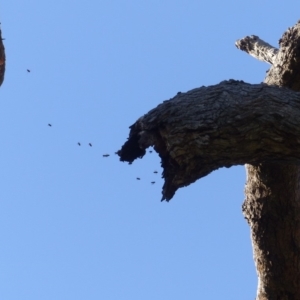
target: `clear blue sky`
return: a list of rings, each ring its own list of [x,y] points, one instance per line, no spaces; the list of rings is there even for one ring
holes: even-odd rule
[[[253,261],[249,229],[242,215],[241,206],[244,198],[245,170],[243,166],[218,170],[188,187],[179,190],[170,203],[160,202],[162,182],[159,156],[154,152],[130,165],[119,162],[114,152],[119,149],[128,136],[128,127],[139,117],[179,91],[183,92],[204,85],[211,85],[230,78],[256,83],[263,81],[268,66],[237,50],[234,45],[236,39],[255,34],[276,46],[283,32],[300,18],[298,1],[196,1],[113,1],[70,1],[11,0],[2,2],[0,18],[7,56],[7,69],[4,82],[0,90],[1,169],[0,210],[0,298],[4,300],[79,300],[83,299],[132,300],[254,299],[256,291],[257,280]],[[101,156],[106,153],[112,154],[107,159]]]

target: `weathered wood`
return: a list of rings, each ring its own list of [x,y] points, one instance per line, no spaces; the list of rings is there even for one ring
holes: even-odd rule
[[[272,64],[264,83],[259,85],[249,85],[242,82],[228,81],[212,87],[204,87],[180,94],[147,113],[131,126],[129,138],[118,153],[121,160],[131,162],[138,157],[143,157],[146,148],[153,145],[161,158],[165,183],[163,189],[163,199],[170,200],[178,188],[189,184],[222,166],[229,167],[233,165],[247,163],[247,175],[246,198],[243,205],[243,212],[250,226],[255,260],[258,276],[257,300],[292,299],[300,299],[300,202],[299,129],[300,121],[299,117],[300,65],[300,23],[288,29],[280,40],[280,47],[278,51],[273,47],[252,36],[245,43],[238,43],[239,47],[253,56]]]
[[[275,163],[263,163],[256,165],[247,165],[247,172],[246,199],[243,205],[243,212],[250,226],[252,240],[254,259],[258,276],[257,300],[288,299],[300,299],[300,292],[299,288],[300,280],[299,272],[300,268],[299,262],[300,252],[300,215],[299,186],[300,178],[299,167],[292,164],[282,165]]]
[[[266,83],[270,85],[284,86],[296,91],[300,91],[300,74],[299,70],[300,64],[300,25],[299,21],[296,25],[288,29],[279,40],[280,48],[276,57],[273,65],[270,69],[264,81]]]
[[[257,269],[258,281],[257,300],[274,299],[300,299],[300,190],[299,186],[300,168],[296,159],[294,164],[285,165],[272,162],[246,166],[247,170],[246,198],[243,205],[243,213],[250,226],[255,264]],[[300,22],[285,32],[280,40],[280,48],[271,68],[266,76],[265,83],[288,87],[296,91],[300,91],[300,76],[299,72],[300,64]],[[294,112],[290,111],[288,118],[293,116]],[[282,109],[287,109],[284,103]]]
[[[5,50],[3,42],[2,33],[0,28],[0,86],[1,86],[4,80],[5,68],[6,58],[5,54]]]
[[[255,58],[267,63],[272,64],[273,64],[278,53],[278,49],[274,47],[262,40],[257,36],[253,35],[249,36],[247,36],[239,40],[237,40],[235,44],[237,48],[241,50],[246,52]]]
[[[214,86],[198,88],[185,93],[180,93],[173,98],[163,103],[142,117],[132,126],[129,139],[118,153],[121,160],[131,162],[135,159],[144,155],[146,147],[153,146],[160,155],[164,172],[165,184],[163,188],[163,199],[170,200],[178,188],[187,185],[221,167],[229,167],[233,165],[271,161],[293,162],[300,159],[300,94],[287,89],[269,86],[265,84],[252,85],[242,82],[230,80]]]

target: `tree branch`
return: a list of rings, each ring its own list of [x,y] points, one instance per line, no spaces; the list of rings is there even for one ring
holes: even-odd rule
[[[146,148],[153,145],[161,158],[165,183],[163,189],[163,199],[170,200],[178,188],[189,184],[222,166],[229,167],[233,165],[247,163],[247,175],[246,198],[243,205],[243,213],[250,226],[255,260],[258,276],[257,300],[290,299],[300,299],[300,184],[299,148],[300,102],[300,57],[300,22],[288,29],[279,41],[280,49],[276,53],[275,48],[253,36],[237,43],[240,48],[255,57],[272,64],[263,84],[252,85],[232,80],[223,82],[215,86],[198,88],[185,93],[181,93],[150,111],[131,126],[129,139],[118,152],[120,160],[132,163],[134,159],[144,157]]]
[[[237,48],[241,50],[246,52],[255,58],[262,61],[269,63],[269,64],[273,64],[278,53],[278,49],[274,47],[262,40],[257,36],[253,35],[249,36],[247,36],[239,40],[237,40],[235,44]]]
[[[272,66],[267,75],[264,82],[270,85],[284,86],[296,91],[300,91],[300,39],[300,22],[286,31],[279,40],[280,49],[279,50],[260,39],[256,35],[248,36],[244,38],[236,41],[235,45],[239,49],[246,52],[257,59],[272,64]]]
[[[271,161],[278,161],[293,162],[300,157],[300,93],[296,93],[284,88],[273,87],[263,84],[252,85],[242,82],[230,80],[214,86],[198,88],[185,93],[181,93],[160,105],[139,119],[131,128],[129,139],[118,153],[121,161],[133,162],[133,160],[144,155],[146,147],[153,146],[160,156],[164,170],[163,175],[165,182],[163,189],[163,199],[170,200],[178,188],[185,186],[221,167],[229,167],[233,165]]]

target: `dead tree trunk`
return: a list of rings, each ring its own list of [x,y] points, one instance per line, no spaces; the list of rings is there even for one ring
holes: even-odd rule
[[[243,207],[243,213],[251,228],[254,257],[259,281],[257,295],[257,299],[300,299],[300,195],[299,183],[300,175],[300,168],[298,164],[283,165],[271,162],[246,166],[248,174],[245,193],[246,197]],[[264,82],[270,85],[284,86],[296,91],[300,91],[300,23],[298,22],[294,27],[288,30],[279,41],[280,49],[269,62],[273,65],[267,75]],[[246,51],[255,56],[252,51],[255,47],[249,46]],[[238,40],[237,45],[242,43]]]
[[[239,164],[247,164],[247,174],[246,199],[243,205],[243,212],[251,228],[254,256],[258,277],[257,300],[292,299],[300,299],[300,190],[299,186],[300,168],[300,131],[300,45],[300,22],[288,30],[280,40],[280,48],[276,49],[255,36],[246,37],[236,43],[237,47],[255,57],[272,65],[263,84],[252,85],[232,80],[223,82],[215,86],[198,88],[185,93],[179,93],[173,98],[164,102],[139,119],[131,127],[129,138],[118,153],[121,160],[131,163],[135,159],[144,155],[146,147],[153,146],[161,158],[165,183],[163,189],[163,199],[170,200],[178,188],[185,186],[221,167],[228,167]]]
[[[0,31],[0,86],[1,86],[4,80],[5,66],[6,57],[5,56],[5,50],[4,48],[2,35],[1,28]]]

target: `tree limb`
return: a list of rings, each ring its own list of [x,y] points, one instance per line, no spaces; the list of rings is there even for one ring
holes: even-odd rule
[[[170,200],[178,188],[189,184],[222,166],[229,167],[233,165],[247,163],[247,175],[246,198],[243,205],[243,213],[251,228],[254,257],[258,275],[257,300],[290,299],[300,299],[300,177],[299,154],[300,96],[300,22],[288,29],[279,41],[280,47],[277,53],[275,48],[253,36],[238,44],[241,49],[253,56],[272,64],[263,84],[253,85],[231,80],[223,82],[215,86],[198,88],[185,93],[181,93],[150,111],[131,126],[129,139],[118,152],[121,160],[131,163],[134,159],[145,156],[145,148],[153,145],[161,158],[165,183],[163,189],[163,199]],[[251,43],[256,44],[252,48]]]
[[[246,52],[255,58],[268,63],[273,64],[278,53],[278,49],[274,47],[262,40],[257,36],[253,35],[249,36],[247,36],[239,40],[237,40],[235,44],[237,48],[241,50]]]
[[[271,161],[293,162],[300,157],[300,94],[287,89],[269,86],[265,84],[252,85],[242,82],[230,80],[214,86],[198,88],[185,93],[181,93],[160,105],[139,119],[131,128],[129,139],[118,153],[121,160],[131,162],[135,159],[144,155],[146,147],[153,146],[161,157],[165,182],[163,189],[163,199],[170,200],[178,188],[185,186],[221,167],[229,167],[233,165]]]
[[[279,50],[260,39],[254,35],[245,37],[236,41],[235,45],[239,49],[246,52],[257,59],[270,63],[272,66],[267,75],[264,82],[270,85],[284,86],[296,91],[300,91],[300,39],[300,22],[286,31],[279,40],[280,49]]]

